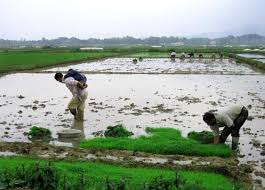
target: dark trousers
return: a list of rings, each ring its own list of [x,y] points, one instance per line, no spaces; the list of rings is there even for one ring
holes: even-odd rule
[[[248,117],[248,110],[244,107],[243,107],[239,115],[234,121],[234,126],[232,127],[224,127],[223,131],[222,132],[220,138],[220,143],[224,143],[229,135],[231,134],[232,137],[239,137],[239,133],[240,129],[243,125]]]

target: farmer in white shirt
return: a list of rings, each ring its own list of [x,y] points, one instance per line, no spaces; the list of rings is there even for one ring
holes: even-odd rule
[[[56,73],[54,77],[56,80],[60,82],[65,84],[68,89],[69,89],[73,96],[71,100],[68,105],[68,108],[70,111],[75,117],[75,119],[79,120],[83,120],[84,116],[84,114],[85,102],[87,98],[87,94],[86,87],[82,82],[76,80],[72,77],[70,77],[64,78],[63,74],[61,73]]]
[[[235,105],[223,111],[211,112],[207,112],[203,115],[203,119],[210,127],[214,134],[214,144],[220,143],[224,143],[229,135],[231,134],[232,138],[232,148],[233,150],[237,149],[239,140],[239,133],[240,129],[246,120],[248,116],[248,111],[244,106],[240,105]],[[219,129],[220,127],[224,127],[223,131],[222,132],[220,136],[219,134]]]
[[[173,58],[176,58],[177,55],[175,51],[172,51],[170,55],[172,59]]]

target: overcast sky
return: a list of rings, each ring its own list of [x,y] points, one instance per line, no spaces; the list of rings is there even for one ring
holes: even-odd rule
[[[209,34],[212,36],[225,35],[229,33],[233,34],[256,33],[265,35],[265,0],[0,0],[0,38],[9,39],[40,39],[43,37],[50,39],[60,37],[77,37],[82,39],[86,39],[92,37],[103,38],[127,36],[143,37],[154,36],[193,36]]]

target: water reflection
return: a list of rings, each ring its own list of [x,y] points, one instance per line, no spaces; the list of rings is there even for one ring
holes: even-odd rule
[[[73,130],[64,130],[69,134],[68,136],[58,137],[58,141],[60,142],[67,143],[72,143],[72,146],[77,147],[78,147],[81,141],[81,140],[85,139],[84,128],[84,120],[76,120],[76,118],[73,122],[71,129]]]

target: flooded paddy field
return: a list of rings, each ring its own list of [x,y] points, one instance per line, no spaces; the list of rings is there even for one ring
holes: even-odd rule
[[[176,59],[173,61],[169,59],[156,58],[147,58],[140,62],[139,60],[137,64],[132,64],[132,58],[114,58],[108,59],[102,61],[98,61],[74,65],[75,70],[76,69],[86,73],[107,73],[142,74],[146,73],[147,74],[259,74],[251,69],[248,65],[237,64],[233,61],[228,59],[218,59],[214,60],[208,59],[186,59],[182,60],[180,59]],[[74,67],[70,65],[71,66],[53,68],[51,69],[45,70],[45,72],[54,72],[58,71],[65,72],[69,69]]]
[[[60,144],[71,145],[71,141],[66,143],[58,140],[56,134],[59,130],[73,128],[82,130],[84,138],[89,138],[102,135],[107,126],[122,123],[126,128],[134,133],[134,137],[145,134],[145,127],[169,127],[180,129],[184,136],[191,131],[210,130],[202,120],[203,113],[209,110],[221,109],[234,104],[242,104],[248,107],[250,117],[241,130],[240,148],[238,153],[241,163],[251,164],[255,166],[253,177],[262,181],[264,186],[265,148],[265,76],[244,65],[235,63],[226,59],[213,61],[209,60],[188,60],[172,62],[167,59],[145,59],[137,64],[133,64],[131,59],[123,58],[115,58],[100,61],[50,69],[36,73],[20,73],[3,76],[0,79],[1,90],[0,95],[0,141],[28,141],[23,133],[28,131],[33,125],[48,128],[53,132],[54,144]],[[88,98],[85,105],[85,122],[75,122],[72,116],[65,110],[71,98],[71,94],[65,86],[55,81],[53,77],[55,71],[66,71],[71,67],[87,73],[88,83]],[[181,74],[186,72],[188,75]]]

